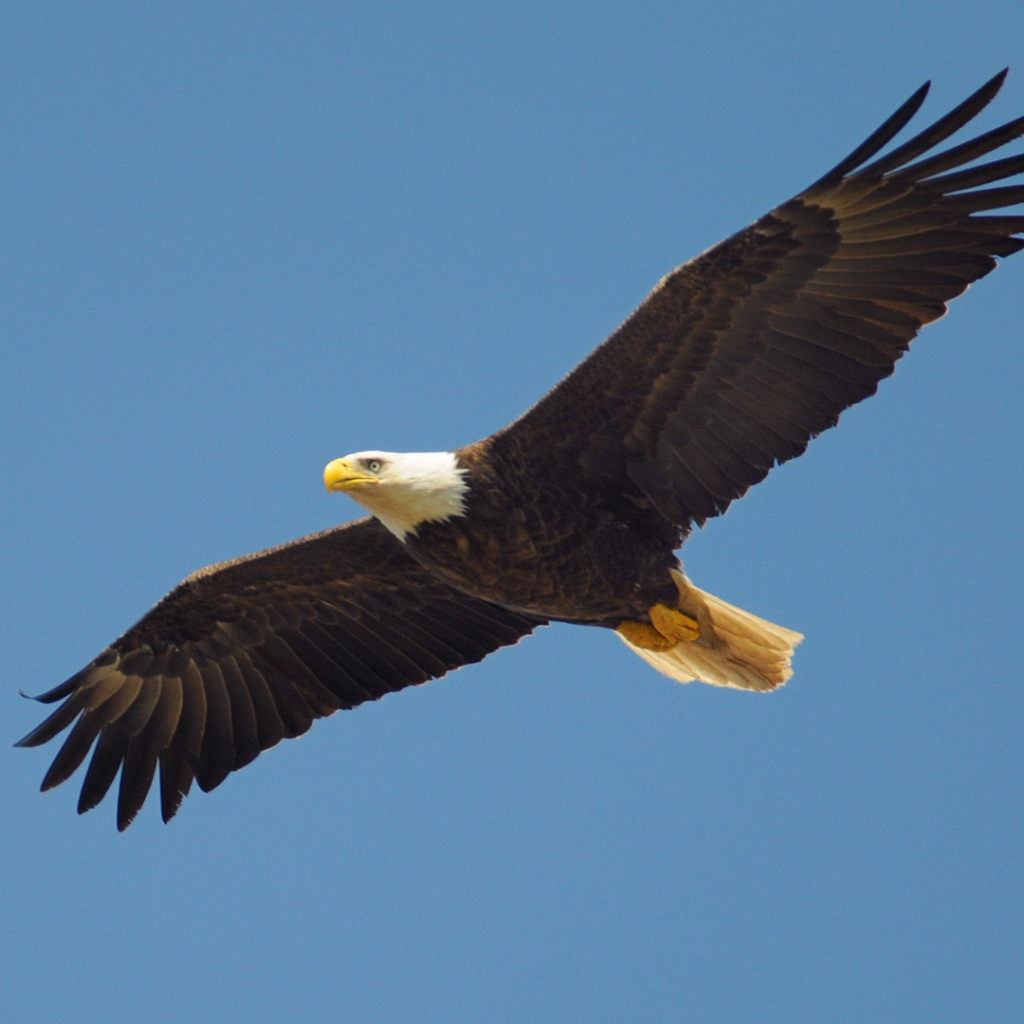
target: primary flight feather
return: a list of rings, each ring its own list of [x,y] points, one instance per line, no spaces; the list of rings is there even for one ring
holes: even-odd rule
[[[124,830],[143,804],[159,766],[162,818],[173,817],[194,780],[207,791],[283,738],[301,735],[316,719],[475,662],[551,620],[610,628],[655,668],[676,679],[765,691],[789,679],[792,651],[803,637],[727,604],[690,584],[675,553],[692,528],[719,514],[777,465],[802,453],[810,439],[837,422],[841,411],[873,393],[923,325],[943,316],[948,302],[1024,245],[1024,216],[997,212],[1024,202],[1024,185],[985,187],[1024,172],[1024,154],[963,168],[1024,133],[1024,117],[935,155],[926,155],[974,117],[1000,91],[1005,70],[935,124],[873,161],[921,107],[925,85],[851,155],[804,192],[666,276],[624,324],[534,407],[497,434],[451,453],[360,452],[331,462],[323,474],[328,489],[346,492],[372,515],[274,549],[208,567],[190,576],[88,666],[38,700],[63,704],[19,745],[36,746],[72,727],[43,782],[44,791],[64,782],[93,750],[79,800],[80,813],[97,805],[121,771],[116,824]]]

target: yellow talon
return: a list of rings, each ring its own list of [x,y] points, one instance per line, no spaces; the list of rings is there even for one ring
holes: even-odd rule
[[[682,642],[690,642],[699,638],[700,633],[697,621],[681,612],[661,603],[650,608],[648,613],[652,624],[632,621],[626,621],[617,626],[617,631],[634,646],[649,650],[660,651],[668,650]]]
[[[658,604],[648,609],[652,624],[657,631],[673,643],[690,642],[699,638],[700,632],[698,622],[686,614],[662,604]]]
[[[673,641],[665,637],[653,626],[646,623],[634,621],[624,621],[617,627],[617,631],[634,646],[644,649],[658,651],[668,650],[675,645]]]

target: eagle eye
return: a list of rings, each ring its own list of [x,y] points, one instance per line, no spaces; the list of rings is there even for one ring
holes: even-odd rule
[[[369,471],[376,474],[381,470],[383,464],[381,460],[377,459],[372,459],[365,461],[364,465]]]

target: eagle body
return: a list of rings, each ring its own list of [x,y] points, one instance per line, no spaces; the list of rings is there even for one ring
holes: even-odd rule
[[[422,565],[462,591],[529,615],[581,624],[616,627],[624,620],[645,619],[651,605],[673,600],[676,589],[669,570],[681,568],[674,551],[681,543],[680,533],[653,510],[628,501],[600,481],[581,477],[560,481],[555,473],[532,473],[515,447],[485,441],[455,453],[468,485],[465,513],[442,521],[425,522],[405,538],[406,548]]]
[[[35,747],[71,729],[42,782],[44,791],[65,782],[89,756],[78,807],[81,812],[97,806],[118,776],[117,828],[131,824],[158,774],[163,820],[173,817],[193,782],[208,791],[277,742],[306,732],[314,720],[478,661],[552,620],[613,629],[634,653],[675,680],[766,692],[787,681],[799,636],[696,588],[674,554],[691,530],[723,512],[775,466],[797,456],[847,408],[874,393],[923,327],[945,314],[948,303],[1024,245],[1024,215],[1006,211],[1024,203],[1024,172],[1024,154],[982,159],[1024,134],[1024,116],[944,149],[942,144],[971,121],[999,92],[1005,70],[948,113],[901,144],[886,149],[921,107],[929,86],[922,87],[851,154],[810,186],[746,228],[667,274],[624,323],[531,409],[492,436],[454,451],[426,453],[359,452],[328,463],[323,481],[361,504],[370,516],[276,548],[207,567],[189,577],[79,672],[37,699],[60,706],[19,744]]]

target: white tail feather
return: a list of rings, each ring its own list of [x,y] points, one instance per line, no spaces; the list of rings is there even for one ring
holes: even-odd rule
[[[791,659],[795,648],[803,639],[803,635],[767,621],[727,603],[695,587],[682,572],[672,571],[680,593],[678,608],[698,621],[701,633],[698,640],[680,643],[666,651],[649,650],[637,646],[618,633],[628,647],[660,672],[680,682],[701,681],[711,685],[761,691],[772,690],[786,682],[792,674]]]

